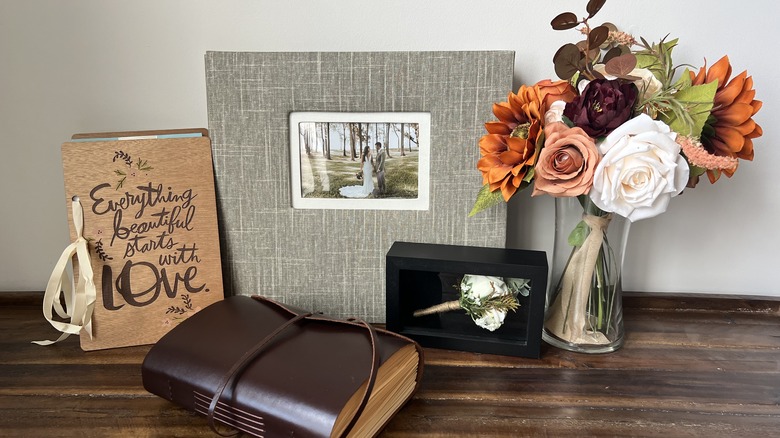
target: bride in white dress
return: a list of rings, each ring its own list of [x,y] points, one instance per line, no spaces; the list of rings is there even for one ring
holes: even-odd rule
[[[365,198],[372,194],[374,189],[373,174],[373,165],[370,147],[366,146],[363,151],[362,165],[363,179],[363,185],[358,185],[346,186],[339,189],[339,193],[343,196],[349,198]]]

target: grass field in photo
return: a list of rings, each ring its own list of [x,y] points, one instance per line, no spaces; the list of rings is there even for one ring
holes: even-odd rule
[[[344,198],[338,193],[341,187],[353,185],[361,185],[364,181],[357,179],[356,174],[361,171],[362,166],[359,159],[351,160],[349,156],[342,156],[333,154],[330,160],[319,154],[306,155],[304,152],[301,156],[301,182],[302,196],[306,198]],[[373,195],[368,198],[395,198],[416,199],[418,195],[418,151],[416,150],[402,156],[396,153],[391,157],[386,157],[385,164],[385,170],[386,192],[382,195]],[[376,174],[374,174],[374,187],[377,188]]]

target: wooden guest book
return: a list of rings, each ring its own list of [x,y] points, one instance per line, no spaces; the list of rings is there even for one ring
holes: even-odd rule
[[[96,290],[91,338],[83,329],[80,334],[81,348],[91,350],[154,343],[169,330],[204,307],[224,297],[222,281],[211,146],[207,129],[77,134],[62,145],[65,191],[72,242],[78,239],[70,204],[77,200],[83,213],[83,236],[87,241]]]

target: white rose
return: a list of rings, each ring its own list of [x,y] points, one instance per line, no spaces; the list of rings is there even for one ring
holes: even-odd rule
[[[585,88],[586,88],[590,81],[591,80],[583,79],[577,84],[578,93],[581,94],[583,93]]]
[[[465,274],[461,282],[461,289],[465,294],[475,300],[478,304],[482,304],[483,300],[493,296],[499,296],[511,294],[502,278],[498,278],[500,277]]]
[[[676,135],[665,123],[652,120],[647,114],[642,114],[621,125],[606,137],[598,146],[599,152],[604,156],[594,171],[593,185],[589,194],[594,204],[604,211],[613,212],[627,218],[632,221],[653,217],[665,211],[671,198],[682,192],[688,180],[689,168],[686,161],[680,154],[680,147],[675,141]]]
[[[557,122],[562,122],[562,118],[566,103],[565,101],[560,101],[560,100],[552,103],[547,111],[544,116],[546,125]]]
[[[640,101],[645,100],[655,95],[662,90],[663,87],[661,82],[654,76],[652,72],[644,68],[634,68],[628,75],[642,78],[635,81],[634,82],[640,93]],[[604,64],[597,64],[593,66],[594,70],[602,74],[606,79],[613,80],[618,78],[606,73],[606,68]]]
[[[494,331],[502,326],[506,315],[506,311],[501,311],[494,309],[490,309],[483,314],[480,318],[473,320],[479,326],[490,331]]]

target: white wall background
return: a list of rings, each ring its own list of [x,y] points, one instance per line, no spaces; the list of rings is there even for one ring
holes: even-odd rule
[[[207,126],[203,54],[208,50],[247,51],[516,50],[515,86],[554,76],[551,57],[559,46],[576,38],[574,31],[556,32],[549,27],[550,19],[567,9],[582,15],[587,0],[543,1],[394,0],[196,1],[147,0],[127,2],[97,0],[55,1],[5,0],[0,3],[0,281],[0,291],[43,290],[55,260],[68,242],[59,145],[76,132],[154,129]],[[780,286],[774,276],[778,270],[780,194],[777,190],[780,165],[780,128],[770,121],[780,119],[780,95],[776,77],[780,68],[775,31],[780,4],[773,0],[731,1],[687,0],[610,0],[595,21],[612,21],[624,29],[654,42],[667,34],[681,39],[674,61],[700,66],[705,56],[711,63],[728,53],[736,72],[748,68],[764,106],[755,119],[764,127],[765,136],[755,141],[755,162],[742,162],[734,178],[711,185],[706,181],[675,199],[666,214],[633,225],[625,268],[625,289],[638,291],[719,293],[780,296]],[[510,210],[510,246],[547,250],[552,248],[553,199],[531,198],[525,193],[512,202]]]

